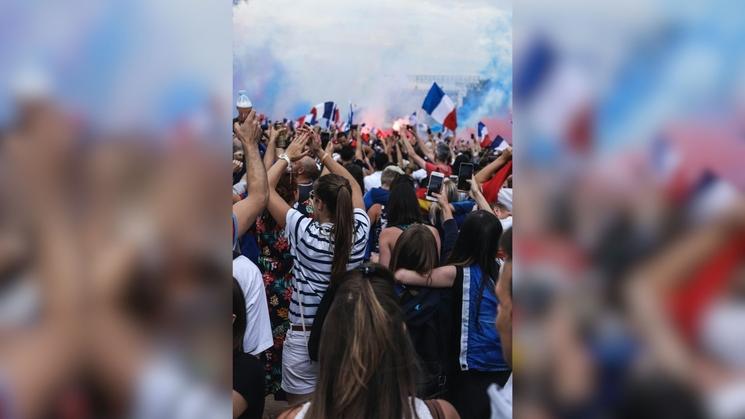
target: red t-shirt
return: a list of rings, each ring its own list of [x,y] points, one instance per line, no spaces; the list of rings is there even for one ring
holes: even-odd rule
[[[425,165],[425,169],[429,175],[432,171],[437,172],[443,173],[446,177],[451,175],[452,173],[452,169],[450,166],[441,164],[434,164],[426,161]]]

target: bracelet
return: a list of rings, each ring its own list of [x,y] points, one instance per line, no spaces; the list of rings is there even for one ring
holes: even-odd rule
[[[325,159],[329,156],[329,153],[328,152],[324,152],[324,154],[321,158],[320,162],[323,163]]]

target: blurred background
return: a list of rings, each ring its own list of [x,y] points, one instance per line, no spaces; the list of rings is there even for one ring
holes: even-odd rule
[[[532,0],[515,5],[514,36],[514,143],[516,195],[514,291],[519,307],[515,316],[515,418],[745,418],[745,210],[742,194],[745,183],[745,58],[743,44],[745,10],[727,2],[663,2],[633,1],[610,4],[576,1],[558,3]]]
[[[451,61],[451,68],[415,69],[403,73],[422,76],[504,74],[500,82],[513,84],[512,76],[491,65],[493,56],[503,57],[507,35],[492,31],[500,19],[510,19],[514,98],[499,96],[500,86],[483,85],[495,109],[508,108],[512,100],[515,152],[515,418],[740,418],[745,416],[745,10],[736,2],[627,1],[609,4],[528,0],[514,5],[514,18],[497,13],[499,6],[477,1],[457,2],[471,12],[449,16],[441,1],[417,2],[417,6],[386,4],[386,15],[365,15],[364,9],[346,9],[349,14],[369,17],[369,26],[383,34],[403,25],[414,40],[420,29],[406,18],[409,6],[437,13],[421,32],[470,22],[461,31],[492,54]],[[297,117],[315,103],[331,99],[306,93],[309,103],[273,101],[273,81],[262,81],[233,62],[233,49],[247,60],[292,52],[290,41],[267,50],[232,43],[234,35],[250,25],[305,25],[290,13],[269,13],[259,21],[241,11],[243,2],[3,1],[0,5],[0,417],[229,417],[229,130],[233,95],[240,88],[278,114],[297,112]],[[406,45],[368,46],[369,59],[351,59],[340,67],[347,75],[370,68],[369,77],[386,74],[384,64],[398,53],[419,57]],[[276,78],[297,68],[269,60],[261,73]],[[329,11],[330,22],[315,22],[321,28],[349,29]],[[273,8],[294,10],[295,4],[271,3]],[[323,73],[317,64],[301,70]]]
[[[193,1],[115,1],[29,2],[12,0],[0,3],[0,240],[0,418],[52,417],[57,418],[218,418],[230,417],[231,354],[230,319],[230,186],[230,112],[232,63],[231,4]]]

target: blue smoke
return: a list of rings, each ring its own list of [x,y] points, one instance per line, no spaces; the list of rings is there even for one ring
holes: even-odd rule
[[[459,125],[465,127],[475,127],[479,119],[487,117],[493,117],[507,114],[512,106],[512,54],[511,15],[501,20],[495,21],[488,29],[489,35],[493,41],[492,45],[491,58],[485,68],[479,74],[484,80],[476,86],[470,89],[464,98],[462,106],[458,110]]]

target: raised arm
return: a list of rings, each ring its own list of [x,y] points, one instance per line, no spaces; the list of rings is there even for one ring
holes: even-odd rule
[[[354,178],[344,167],[334,160],[331,154],[321,149],[320,139],[316,136],[311,143],[312,150],[319,157],[321,162],[329,172],[343,177],[349,181],[352,191],[352,201],[354,208],[359,208],[364,210],[365,208],[362,192],[357,182]]]
[[[408,155],[410,160],[417,164],[421,168],[426,169],[426,162],[421,156],[417,155],[413,147],[408,140],[404,139],[403,142],[407,150]]]
[[[444,263],[446,261],[454,247],[459,232],[458,227],[453,215],[452,207],[448,200],[447,194],[432,194],[437,198],[439,206],[442,208],[442,213],[443,217],[442,222],[442,229],[443,233],[440,248],[440,263]]]
[[[329,141],[324,151],[328,154],[332,156],[335,149],[335,148],[334,144],[330,141]],[[321,161],[322,169],[320,176],[322,176],[330,173],[330,172],[327,166]],[[317,155],[317,158],[320,160],[321,155]]]
[[[741,201],[739,210],[711,225],[700,227],[631,274],[626,293],[633,318],[642,335],[647,341],[655,360],[668,372],[694,383],[700,383],[700,377],[697,377],[697,370],[691,367],[694,356],[688,349],[681,336],[677,333],[664,309],[664,302],[669,294],[707,261],[716,256],[717,252],[736,234],[742,234],[745,223],[745,207]]]
[[[434,155],[432,151],[427,147],[421,138],[413,127],[408,127],[408,131],[415,139],[420,148],[425,155],[430,161],[434,161]]]
[[[276,186],[283,173],[288,169],[290,162],[298,161],[309,154],[305,147],[312,134],[310,131],[303,130],[291,143],[284,154],[285,158],[281,158],[276,161],[269,170],[268,177],[269,178],[270,190],[267,209],[279,226],[284,227],[286,220],[287,212],[292,208],[279,195],[276,191]]]
[[[238,137],[242,142],[245,150],[247,170],[247,197],[233,205],[233,213],[237,219],[236,231],[238,236],[242,236],[254,222],[267,205],[268,197],[268,188],[266,170],[261,160],[258,145],[262,133],[255,111],[252,110],[245,121],[241,124],[235,123],[234,129]]]
[[[491,212],[493,213],[493,210],[482,193],[481,190],[481,186],[474,175],[471,180],[470,184],[470,188],[469,195],[473,198],[477,205],[479,209]]]
[[[395,272],[395,277],[397,282],[407,285],[432,287],[437,288],[445,288],[452,287],[457,273],[456,266],[448,265],[433,269],[429,275],[423,275],[415,271],[406,269],[400,269]]]
[[[479,184],[483,183],[491,179],[498,170],[512,159],[512,149],[513,148],[509,147],[504,150],[500,156],[477,173],[475,177]]]
[[[284,127],[277,129],[272,125],[270,129],[269,139],[263,161],[266,170],[269,170],[273,164],[276,158],[277,154],[277,144],[278,138],[286,133],[287,129],[288,128]]]
[[[396,151],[397,163],[398,166],[405,171],[406,169],[405,165],[404,165],[402,152],[399,145],[398,141],[394,141],[394,146]]]

